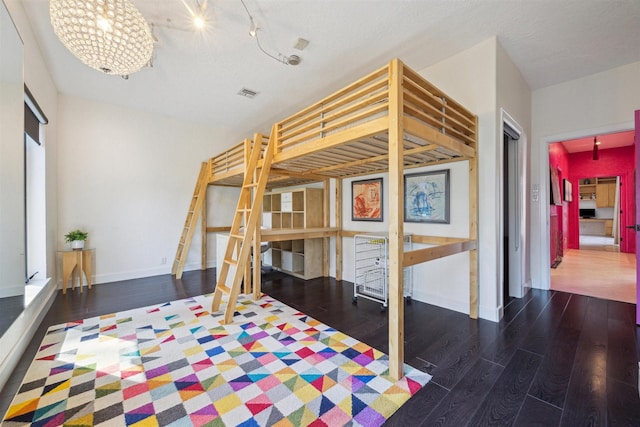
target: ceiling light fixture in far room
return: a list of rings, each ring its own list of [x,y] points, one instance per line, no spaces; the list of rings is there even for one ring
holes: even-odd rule
[[[594,137],[593,154],[592,159],[595,160],[599,160],[599,157],[598,148],[601,143],[602,142],[598,141],[597,137]]]
[[[136,7],[128,0],[51,0],[49,10],[51,23],[55,33],[66,48],[85,64],[106,74],[123,76],[127,76],[138,71],[150,62],[153,52],[153,40],[148,23]]]
[[[257,45],[260,51],[267,56],[279,62],[289,65],[296,66],[300,64],[302,60],[301,56],[295,55],[286,56],[281,53],[277,53],[277,56],[274,55],[266,51],[262,46],[259,37],[259,32],[260,28],[257,24],[253,16],[252,16],[243,0],[240,0],[249,18],[250,22],[249,35],[256,40]],[[303,39],[297,39],[300,40],[304,40],[306,43],[300,50],[304,49],[309,42]]]

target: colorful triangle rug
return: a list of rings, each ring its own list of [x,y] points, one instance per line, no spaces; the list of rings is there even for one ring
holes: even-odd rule
[[[3,421],[3,426],[88,426],[92,425],[115,426],[188,426],[379,426],[430,380],[430,376],[405,364],[405,378],[395,382],[388,377],[388,356],[267,296],[255,302],[246,297],[240,297],[233,325],[221,325],[222,313],[210,314],[211,294],[53,326],[49,329]]]

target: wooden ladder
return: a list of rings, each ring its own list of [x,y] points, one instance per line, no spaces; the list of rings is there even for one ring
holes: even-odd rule
[[[276,130],[274,125],[269,141],[264,153],[263,163],[259,173],[255,173],[262,148],[262,138],[254,138],[254,142],[245,172],[239,199],[230,232],[228,242],[221,269],[213,296],[212,312],[218,312],[223,294],[229,295],[222,324],[229,324],[233,322],[233,317],[243,277],[250,258],[251,244],[256,230],[260,225],[260,220],[263,197],[268,179],[275,150]],[[235,268],[231,285],[227,287],[227,279],[231,267]],[[244,219],[244,232],[239,231]],[[249,274],[245,280],[250,280]]]
[[[196,184],[179,243],[172,269],[172,274],[176,275],[177,280],[181,278],[198,219],[205,207],[206,192],[208,184],[208,163],[203,162],[200,171]]]

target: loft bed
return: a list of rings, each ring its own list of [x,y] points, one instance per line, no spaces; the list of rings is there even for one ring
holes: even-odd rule
[[[352,237],[362,231],[341,230],[342,179],[385,172],[389,174],[389,210],[388,231],[390,238],[389,267],[389,355],[391,376],[401,377],[404,356],[403,339],[404,321],[402,279],[402,268],[459,253],[469,252],[470,262],[469,289],[469,314],[473,319],[478,317],[477,241],[477,117],[397,59],[396,59],[343,89],[273,125],[271,137],[276,139],[267,188],[277,188],[323,181],[327,191],[329,179],[336,179],[336,228],[329,228],[328,208],[325,208],[325,229],[297,230],[299,237],[308,231],[317,236],[336,236],[336,279],[342,279],[342,237]],[[468,160],[469,174],[469,238],[414,236],[413,242],[430,245],[426,248],[403,252],[403,172],[407,169]],[[241,186],[245,174],[255,172],[247,168],[249,156],[255,144],[259,144],[263,154],[270,138],[257,133],[252,139],[248,139],[211,158],[207,165],[207,181],[208,185]],[[258,233],[262,242],[286,238],[274,230]],[[206,231],[226,231],[229,227],[209,227]],[[265,161],[262,153],[256,168],[261,168]],[[259,273],[253,277],[259,281]]]

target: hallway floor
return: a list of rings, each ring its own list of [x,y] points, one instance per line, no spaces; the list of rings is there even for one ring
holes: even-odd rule
[[[636,275],[635,254],[595,250],[583,250],[567,249],[562,261],[557,268],[551,270],[551,289],[554,290],[636,304]]]

